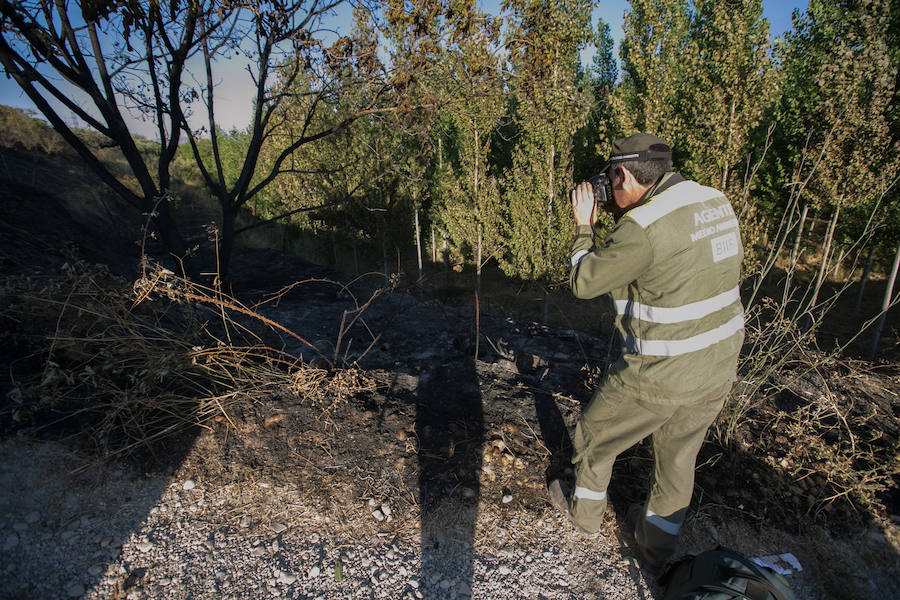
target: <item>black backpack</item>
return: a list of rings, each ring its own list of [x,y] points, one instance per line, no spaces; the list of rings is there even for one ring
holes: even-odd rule
[[[661,577],[659,581],[665,588],[664,600],[797,600],[784,578],[770,569],[758,565],[751,560],[731,550],[720,547],[694,556],[689,556],[671,565]]]

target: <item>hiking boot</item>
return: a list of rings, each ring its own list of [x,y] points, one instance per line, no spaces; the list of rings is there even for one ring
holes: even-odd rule
[[[638,521],[644,511],[643,505],[636,503],[632,503],[627,510],[625,521],[630,533],[633,535]]]
[[[625,520],[627,532],[634,542],[637,547],[637,554],[642,568],[651,576],[656,577],[660,575],[663,565],[655,565],[646,558],[637,541],[635,534],[638,521],[646,513],[643,505],[636,503],[632,503],[629,507],[627,511]]]
[[[570,503],[571,491],[568,485],[560,479],[553,479],[548,486],[548,490],[552,504],[557,508],[559,512],[565,516],[578,532],[590,539],[594,539],[600,535],[599,531],[590,531],[584,528],[575,521],[570,510]]]

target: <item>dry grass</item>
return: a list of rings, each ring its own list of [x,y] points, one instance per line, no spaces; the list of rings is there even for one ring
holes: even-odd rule
[[[91,443],[102,456],[123,456],[192,427],[211,428],[213,421],[224,421],[234,426],[231,415],[235,407],[270,393],[292,393],[323,413],[361,389],[374,385],[364,373],[352,367],[315,368],[262,342],[265,335],[291,336],[307,344],[302,337],[219,291],[198,286],[159,267],[150,268],[134,285],[109,274],[105,267],[72,260],[64,265],[60,273],[42,277],[8,277],[0,288],[0,321],[5,326],[4,343],[20,351],[10,366],[12,387],[3,416],[11,428],[31,427],[39,431],[76,436]]]

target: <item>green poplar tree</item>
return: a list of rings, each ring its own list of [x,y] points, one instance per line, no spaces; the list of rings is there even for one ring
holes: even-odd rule
[[[776,99],[778,84],[775,63],[770,57],[769,24],[762,16],[762,0],[732,0],[725,2],[710,0],[696,0],[690,33],[690,42],[682,58],[689,66],[680,93],[680,104],[686,121],[680,141],[686,146],[682,149],[689,157],[681,166],[689,176],[725,191],[730,187],[730,174],[749,149],[751,135],[767,109]]]
[[[547,280],[562,276],[566,269],[566,250],[571,242],[572,222],[566,194],[572,185],[572,140],[577,129],[584,124],[590,107],[590,99],[576,84],[579,50],[591,39],[590,18],[591,3],[581,0],[570,2],[559,0],[507,0],[503,5],[510,15],[506,45],[512,70],[511,87],[516,99],[517,142],[512,151],[511,164],[502,181],[504,202],[507,211],[506,240],[507,252],[500,264],[507,274],[531,280]]]
[[[625,134],[641,131],[658,135],[672,143],[679,150],[684,120],[679,104],[687,68],[684,56],[689,47],[690,19],[688,0],[630,0],[630,10],[626,12],[623,26],[624,34],[620,50],[623,67],[623,78],[614,97],[615,106]]]
[[[830,249],[833,236],[840,239],[842,230],[854,232],[849,237],[858,238],[860,224],[869,221],[861,215],[875,215],[876,221],[886,214],[884,192],[900,172],[897,129],[891,116],[895,110],[898,72],[896,50],[891,43],[896,18],[889,0],[849,0],[835,3],[812,0],[805,14],[794,13],[794,30],[778,50],[784,73],[784,90],[777,108],[778,127],[771,157],[764,173],[771,205],[777,212],[796,211],[807,202],[829,219],[829,226],[822,244],[823,253],[815,286],[804,306],[815,306],[821,285],[830,268]],[[895,239],[895,235],[881,233],[882,239]]]
[[[609,25],[600,18],[593,42],[597,52],[593,56],[591,69],[585,72],[581,85],[591,92],[592,106],[587,122],[577,133],[574,140],[574,178],[576,182],[585,180],[598,173],[608,156],[612,141],[622,131],[622,126],[617,120],[617,113],[613,110],[612,95],[616,87],[618,76],[618,64],[616,60],[613,41]]]
[[[434,134],[442,140],[435,160],[433,217],[446,234],[453,248],[467,259],[477,258],[477,247],[481,244],[483,258],[502,254],[500,199],[496,178],[488,163],[491,138],[505,112],[505,95],[499,60],[496,54],[499,38],[500,21],[476,9],[473,2],[467,9],[473,18],[466,34],[445,49],[441,63],[441,76],[448,96],[459,99],[446,105]]]

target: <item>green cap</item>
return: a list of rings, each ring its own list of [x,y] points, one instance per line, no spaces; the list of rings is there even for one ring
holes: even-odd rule
[[[635,160],[639,161],[659,159],[671,159],[671,148],[665,140],[651,134],[638,133],[629,137],[617,139],[613,144],[607,168],[613,163]]]

